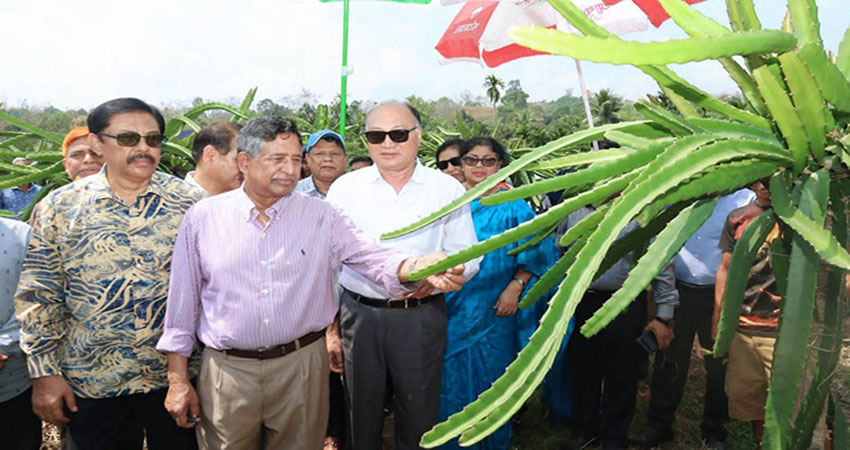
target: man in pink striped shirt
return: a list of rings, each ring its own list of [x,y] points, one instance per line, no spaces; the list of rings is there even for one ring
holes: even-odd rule
[[[243,187],[199,202],[186,213],[175,244],[163,336],[156,347],[169,355],[169,388],[165,406],[179,426],[188,428],[198,423],[197,434],[200,448],[257,449],[320,449],[327,425],[329,360],[323,331],[333,320],[339,306],[334,283],[343,264],[397,295],[427,295],[435,286],[443,291],[459,289],[464,279],[462,264],[417,286],[404,284],[409,273],[445,257],[435,253],[417,259],[371,242],[343,213],[326,202],[294,192],[302,159],[300,136],[294,122],[280,118],[258,118],[248,122],[237,137],[237,163],[245,179]],[[187,363],[196,346],[196,335],[204,345],[196,392],[190,381],[194,374]]]

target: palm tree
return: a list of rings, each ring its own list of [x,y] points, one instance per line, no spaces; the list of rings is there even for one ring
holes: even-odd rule
[[[621,122],[618,113],[623,105],[623,99],[618,95],[614,94],[611,90],[606,88],[594,94],[591,100],[591,110],[594,118],[594,122],[598,125]]]
[[[495,117],[496,105],[500,99],[501,95],[500,88],[504,88],[505,86],[504,82],[496,77],[497,76],[491,74],[486,77],[483,85],[486,89],[486,94],[489,99],[493,105],[494,111],[494,115]]]

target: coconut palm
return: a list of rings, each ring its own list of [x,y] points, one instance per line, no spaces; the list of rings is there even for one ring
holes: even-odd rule
[[[501,93],[500,89],[504,89],[505,85],[503,81],[496,77],[495,75],[491,74],[486,77],[483,85],[486,89],[486,95],[493,105],[494,111],[494,116],[495,118],[496,105],[501,97]]]
[[[621,96],[614,94],[611,90],[606,88],[601,90],[593,95],[591,99],[591,110],[595,124],[599,125],[620,122],[618,112],[623,106],[623,100]]]

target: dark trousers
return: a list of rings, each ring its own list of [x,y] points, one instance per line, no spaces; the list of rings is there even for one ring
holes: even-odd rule
[[[346,410],[344,389],[341,374],[330,372],[329,420],[327,431],[327,436],[333,437],[341,440],[345,436],[346,430]]]
[[[711,326],[714,303],[714,285],[698,286],[677,282],[677,286],[680,296],[680,303],[675,312],[675,336],[670,346],[656,355],[649,413],[649,426],[664,431],[671,430],[677,408],[683,395],[688,375],[691,353],[695,334],[699,337],[700,345],[705,349],[712,349],[714,344],[711,334]],[[704,439],[724,441],[728,435],[724,425],[728,417],[728,405],[724,385],[726,368],[720,359],[705,355],[704,362],[707,375],[706,380],[703,419],[701,426]]]
[[[150,450],[193,450],[197,449],[194,429],[179,429],[164,407],[167,388],[143,394],[136,394],[100,399],[77,398],[78,413],[70,413],[69,432],[77,448],[81,450],[140,450],[145,436]]]
[[[13,398],[0,403],[0,448],[7,450],[37,450],[41,447],[42,439],[42,421],[32,412],[32,389],[30,388]]]
[[[575,330],[566,349],[571,363],[574,399],[572,419],[573,435],[577,437],[601,437],[606,446],[626,448],[628,442],[626,432],[631,421],[635,407],[636,385],[638,378],[640,349],[636,342],[646,324],[646,293],[641,293],[625,311],[595,336],[586,339],[580,332],[580,328],[611,295],[607,292],[587,291],[576,310]]]
[[[419,449],[420,436],[438,421],[441,375],[447,328],[447,316],[444,297],[411,309],[388,309],[364,305],[354,300],[346,290],[341,297],[340,320],[345,362],[345,384],[349,408],[349,440],[347,447],[356,450],[374,450],[383,448],[384,400],[388,377],[392,381],[396,446],[398,450]]]

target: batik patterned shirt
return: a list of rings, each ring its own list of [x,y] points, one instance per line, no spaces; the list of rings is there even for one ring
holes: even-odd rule
[[[177,178],[158,172],[154,174],[147,189],[131,204],[125,204],[108,186],[105,167],[101,173],[70,184],[49,194],[44,201],[33,230],[16,299],[16,314],[21,327],[21,347],[28,356],[28,368],[32,378],[62,374],[68,381],[75,394],[84,398],[102,398],[146,392],[168,386],[166,357],[154,348],[162,332],[172,253],[179,225],[186,210],[206,194]]]

